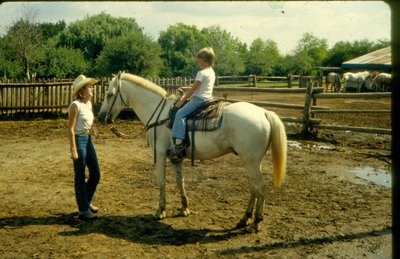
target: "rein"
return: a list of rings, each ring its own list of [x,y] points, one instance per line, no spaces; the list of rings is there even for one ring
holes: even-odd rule
[[[164,119],[160,120],[160,117],[164,109],[168,99],[164,96],[162,96],[161,99],[148,120],[141,132],[140,132],[132,137],[128,135],[123,133],[117,129],[113,126],[110,127],[110,129],[113,133],[119,137],[128,138],[135,138],[141,135],[152,128],[154,128],[154,163],[156,163],[156,148],[157,132],[156,127],[163,124],[170,119],[168,117]],[[117,92],[112,104],[106,116],[106,118],[111,115],[112,108],[115,104],[118,94],[126,108],[129,107],[123,98],[120,90],[122,82],[121,77],[121,72],[119,72],[117,76],[118,83],[117,86]],[[157,114],[154,122],[151,122],[156,114]],[[158,109],[159,111],[157,115]]]
[[[155,109],[144,127],[139,133],[132,136],[123,133],[114,126],[111,126],[110,129],[113,133],[119,137],[126,138],[135,138],[141,135],[145,132],[152,128],[163,124],[170,119],[168,118],[170,117],[164,118],[166,119],[158,120],[161,115],[161,114],[164,109],[166,102],[167,99],[163,96],[162,98]],[[158,114],[155,122],[151,123],[150,122],[153,118],[157,111],[161,105],[163,105],[162,106]]]
[[[166,96],[162,96],[161,99],[148,120],[143,129],[139,133],[132,136],[125,134],[118,130],[115,126],[111,126],[110,129],[116,136],[124,138],[135,138],[141,135],[145,132],[152,128],[154,128],[154,163],[156,163],[156,144],[157,134],[156,127],[163,124],[168,120],[169,120],[169,117],[166,118],[160,121],[160,117],[165,107],[167,100]],[[115,104],[118,95],[125,106],[125,107],[129,107],[123,98],[120,90],[121,88],[121,71],[117,76],[118,83],[117,86],[117,92],[112,104],[106,116],[106,118],[111,115],[111,111]],[[151,122],[155,116],[156,114],[157,114],[157,115],[155,121]],[[159,110],[158,115],[157,113],[158,110]]]

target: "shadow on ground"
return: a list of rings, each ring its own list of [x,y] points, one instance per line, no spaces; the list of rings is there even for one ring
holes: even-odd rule
[[[6,228],[11,229],[34,225],[66,225],[75,229],[57,233],[62,236],[75,236],[96,233],[102,234],[114,238],[118,238],[137,243],[164,245],[181,245],[197,243],[210,243],[228,239],[233,236],[244,235],[247,231],[234,229],[224,230],[200,229],[175,229],[172,226],[161,221],[154,220],[152,215],[126,216],[102,216],[94,220],[88,221],[82,221],[77,219],[76,213],[71,214],[62,214],[58,216],[32,217],[13,217],[0,219],[0,228]]]
[[[57,233],[62,236],[73,236],[86,235],[94,233],[102,234],[114,238],[118,238],[137,243],[163,245],[181,245],[199,243],[212,243],[227,240],[233,237],[248,234],[246,231],[235,229],[219,230],[207,229],[175,229],[170,225],[163,222],[154,220],[152,215],[124,216],[102,216],[95,220],[85,222],[77,219],[76,213],[72,214],[62,214],[57,216],[31,217],[26,216],[20,217],[0,218],[0,228],[20,228],[25,226],[38,225],[66,225],[75,229]],[[383,229],[357,233],[349,233],[344,235],[312,238],[301,238],[297,241],[268,243],[264,245],[250,246],[243,246],[239,248],[222,250],[216,253],[223,255],[227,255],[266,251],[278,249],[293,248],[309,245],[318,244],[330,243],[338,241],[346,241],[368,237],[388,235],[392,232],[390,226]]]

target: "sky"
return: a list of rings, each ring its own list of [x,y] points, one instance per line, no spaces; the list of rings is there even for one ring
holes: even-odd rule
[[[384,39],[390,39],[390,7],[382,1],[283,1],[273,2],[269,1],[233,2],[207,2],[202,2],[8,2],[0,4],[0,34],[4,35],[6,28],[22,16],[21,9],[32,8],[37,11],[36,22],[56,22],[63,19],[67,24],[86,17],[104,12],[114,17],[125,17],[134,18],[145,33],[154,39],[158,39],[160,32],[166,30],[169,26],[180,22],[189,25],[195,25],[199,29],[210,26],[217,25],[229,32],[232,36],[249,45],[257,38],[275,41],[282,54],[289,54],[294,51],[298,42],[304,33],[308,32],[319,38],[326,39],[330,48],[338,41],[351,41],[367,39],[373,41]]]

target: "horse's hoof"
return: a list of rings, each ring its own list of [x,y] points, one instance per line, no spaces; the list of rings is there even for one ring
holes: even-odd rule
[[[253,223],[246,228],[246,231],[250,233],[257,233],[261,231],[260,224],[260,222],[258,222],[254,221]]]
[[[154,219],[157,220],[163,220],[166,216],[166,215],[165,211],[160,212],[158,209],[154,215]]]
[[[250,225],[251,221],[251,218],[247,218],[249,219],[242,219],[237,223],[236,228],[237,229],[244,228]]]
[[[186,217],[190,215],[190,211],[187,207],[186,209],[181,209],[179,213],[179,216]]]

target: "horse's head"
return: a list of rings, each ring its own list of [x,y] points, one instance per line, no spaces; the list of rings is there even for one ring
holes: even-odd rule
[[[127,107],[126,99],[121,92],[121,88],[122,82],[121,77],[122,75],[121,72],[111,80],[105,97],[102,104],[99,114],[98,118],[100,122],[105,122],[111,124],[120,112]]]

